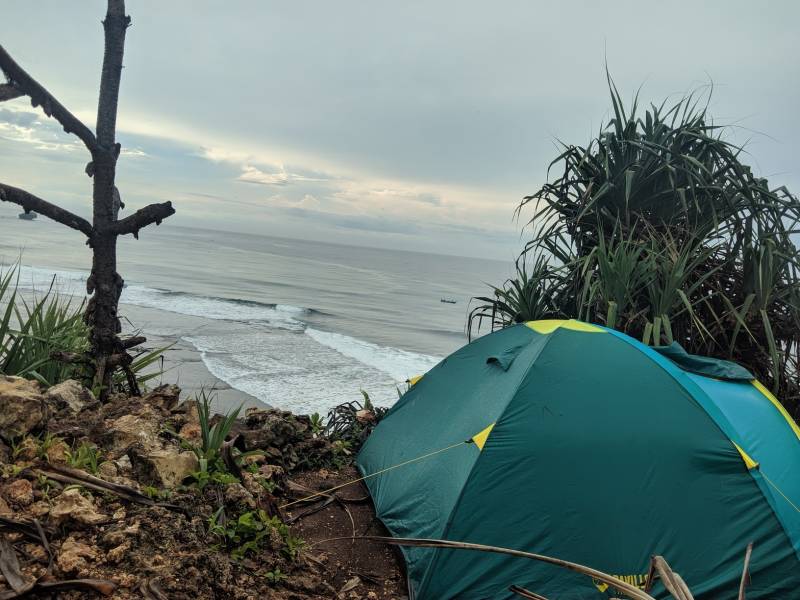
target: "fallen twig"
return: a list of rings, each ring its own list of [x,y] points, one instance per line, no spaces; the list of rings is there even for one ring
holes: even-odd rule
[[[685,583],[677,573],[673,572],[665,559],[661,556],[655,556],[652,560],[652,564],[662,581],[665,587],[676,600],[694,600],[693,596]]]
[[[653,597],[634,586],[622,581],[611,575],[586,566],[560,559],[518,550],[481,544],[448,540],[409,538],[396,538],[381,536],[361,536],[356,538],[346,537],[340,537],[321,540],[311,545],[312,547],[321,544],[333,541],[346,540],[354,540],[375,541],[393,545],[420,547],[464,549],[503,554],[520,557],[547,563],[577,572],[605,583],[633,600],[655,600]]]
[[[745,600],[745,588],[749,580],[749,568],[751,556],[753,548],[753,542],[748,544],[746,549],[743,569],[738,596],[738,600]]]
[[[10,585],[14,592],[18,594],[31,587],[31,584],[27,583],[21,572],[16,552],[6,535],[0,535],[0,569],[7,583]]]
[[[521,587],[522,586],[512,585],[509,587],[509,591],[524,598],[532,600],[547,600],[547,598],[543,596]]]
[[[73,590],[93,591],[106,596],[110,596],[117,589],[117,584],[109,580],[99,579],[76,579],[74,580],[50,581],[37,581],[21,592],[12,591],[8,592],[0,593],[0,600],[11,600],[24,597],[30,594],[40,592],[55,592]]]
[[[109,482],[79,470],[57,465],[49,465],[48,470],[36,469],[35,473],[60,482],[81,485],[93,490],[103,492],[109,492],[132,502],[150,506],[155,506],[178,512],[186,513],[185,509],[176,505],[156,501],[141,493],[133,487]]]

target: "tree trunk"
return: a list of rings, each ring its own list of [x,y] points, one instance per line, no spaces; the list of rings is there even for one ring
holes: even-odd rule
[[[89,169],[94,178],[93,197],[93,226],[97,233],[91,241],[93,252],[92,272],[87,283],[87,291],[92,297],[87,307],[85,318],[90,328],[91,353],[96,365],[93,388],[99,388],[101,399],[106,398],[112,387],[112,378],[116,366],[111,358],[124,353],[121,341],[117,335],[122,331],[117,312],[119,299],[123,288],[123,280],[117,271],[116,258],[117,234],[106,232],[117,219],[118,206],[115,206],[115,185],[116,163],[119,153],[115,138],[116,119],[126,31],[131,19],[125,15],[124,0],[109,0],[106,18],[103,22],[105,37],[105,48],[98,106],[96,132],[99,149],[93,153],[93,161]]]
[[[19,188],[0,183],[0,201],[12,202],[23,207],[26,212],[33,210],[85,234],[93,252],[92,270],[87,282],[87,292],[91,297],[87,306],[85,321],[90,327],[90,361],[95,367],[92,386],[98,390],[101,399],[106,399],[112,389],[114,372],[120,367],[125,373],[131,393],[138,394],[138,384],[130,368],[133,359],[126,351],[145,340],[141,336],[124,341],[119,338],[121,327],[117,312],[124,281],[117,272],[116,255],[117,236],[131,234],[138,238],[139,230],[153,223],[157,224],[175,212],[170,202],[150,205],[121,220],[117,218],[121,203],[115,183],[116,165],[121,146],[115,140],[116,120],[126,31],[131,19],[125,13],[124,0],[107,0],[107,15],[104,21],[105,46],[95,134],[72,114],[49,92],[14,61],[0,45],[0,66],[8,81],[0,86],[0,102],[28,95],[33,106],[41,106],[45,113],[58,121],[67,133],[73,133],[83,141],[93,158],[86,168],[86,173],[93,178],[93,218],[91,224],[85,219]]]

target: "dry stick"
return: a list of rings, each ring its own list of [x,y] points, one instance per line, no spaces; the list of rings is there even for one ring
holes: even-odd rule
[[[38,530],[32,522],[22,521],[15,520],[7,517],[0,516],[0,531],[7,529],[24,535],[32,541],[36,542],[40,541],[40,538]]]
[[[435,539],[405,538],[396,538],[380,536],[362,536],[354,539],[381,542],[392,545],[419,547],[462,549],[504,554],[547,563],[579,573],[603,582],[634,600],[656,600],[652,597],[638,588],[620,580],[610,574],[579,564],[543,555],[501,547],[474,543]],[[349,537],[339,537],[318,541],[310,546],[314,546],[328,542],[353,539]]]
[[[108,482],[84,472],[57,465],[49,465],[50,470],[36,469],[36,473],[62,483],[76,484],[102,492],[110,492],[132,502],[150,506],[156,506],[182,513],[186,512],[183,508],[175,505],[155,501],[131,487]]]
[[[51,574],[54,560],[54,556],[50,546],[44,530],[41,524],[38,519],[34,518],[33,521],[39,535],[41,543],[48,555],[48,564],[46,572],[48,576]]]
[[[21,572],[16,552],[13,546],[5,535],[0,535],[0,569],[6,581],[16,593],[20,593],[29,588],[33,585],[26,582]]]
[[[738,596],[738,600],[745,600],[745,588],[749,578],[749,566],[752,552],[753,548],[753,541],[747,545],[745,556],[743,570],[741,579],[740,584]]]
[[[667,562],[662,556],[655,556],[653,559],[653,564],[665,587],[673,596],[677,600],[695,600],[685,583],[680,576],[672,571]]]
[[[24,597],[30,594],[41,592],[46,592],[53,593],[61,591],[76,590],[93,591],[109,597],[117,589],[117,584],[109,580],[97,579],[77,579],[75,580],[49,581],[37,581],[28,588],[18,593],[13,591],[9,592],[0,593],[0,600],[11,600]]]
[[[516,585],[512,585],[509,587],[509,591],[524,598],[532,600],[547,600],[547,598],[543,596],[521,587]]]

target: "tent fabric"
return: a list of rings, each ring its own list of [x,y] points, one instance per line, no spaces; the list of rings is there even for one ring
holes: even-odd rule
[[[755,377],[748,370],[734,362],[689,354],[677,341],[667,346],[658,346],[653,349],[671,360],[683,369],[703,376],[734,381],[752,381]]]
[[[746,544],[754,542],[748,598],[800,597],[800,431],[755,382],[705,377],[680,367],[673,360],[619,332],[576,321],[540,321],[516,325],[477,339],[444,359],[407,391],[376,428],[358,455],[357,465],[363,476],[465,439],[475,442],[366,480],[379,517],[395,537],[440,538],[501,546],[553,556],[597,568],[635,585],[643,585],[652,555],[663,555],[699,598],[736,597]],[[451,549],[403,548],[412,599],[512,599],[511,583],[560,600],[614,598],[614,590],[577,573],[509,556]],[[653,595],[666,597],[662,588],[656,586]]]

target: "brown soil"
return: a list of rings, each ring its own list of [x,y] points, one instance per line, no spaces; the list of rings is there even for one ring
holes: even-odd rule
[[[356,471],[326,438],[312,434],[308,418],[275,411],[251,411],[233,428],[242,452],[260,451],[260,456],[236,459],[243,471],[231,480],[210,483],[201,488],[189,478],[176,485],[165,485],[153,457],[168,454],[178,467],[187,447],[198,442],[197,410],[193,402],[178,403],[177,389],[160,389],[143,398],[117,397],[104,406],[92,401],[78,411],[49,406],[41,424],[11,445],[0,444],[0,572],[0,597],[98,598],[164,600],[225,600],[400,599],[408,597],[401,562],[393,550],[376,543],[350,539],[326,541],[335,538],[385,534],[362,483],[349,486],[329,495],[281,509],[287,502],[356,478]],[[236,523],[239,517],[255,514],[271,518],[267,536],[241,555],[244,540],[229,541],[213,530],[213,522]],[[68,464],[67,453],[87,443],[97,447],[102,463],[97,470]],[[94,488],[86,469],[102,481],[116,484],[127,493]],[[66,581],[56,596],[46,586]],[[298,537],[304,542],[297,551],[290,543]],[[153,496],[162,506],[146,506]],[[123,429],[133,422],[133,436]],[[80,584],[67,582],[94,579]]]
[[[375,542],[346,539],[327,540],[357,536],[388,535],[387,531],[376,517],[372,503],[365,487],[360,483],[338,490],[335,495],[342,500],[330,502],[325,508],[301,518],[294,526],[299,535],[309,543],[311,551],[321,559],[326,569],[325,581],[340,591],[348,582],[355,583],[357,577],[360,584],[346,597],[353,598],[399,599],[406,596],[406,585],[402,561],[397,550]],[[327,489],[354,479],[358,476],[354,468],[349,467],[331,472],[325,470],[303,473],[295,480],[307,488],[320,490]],[[287,512],[291,518],[314,508],[301,508]],[[372,591],[375,596],[365,596]]]

